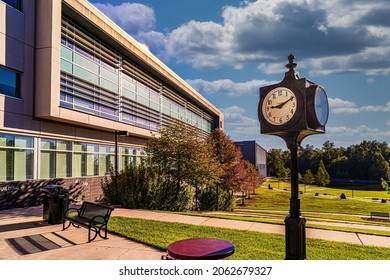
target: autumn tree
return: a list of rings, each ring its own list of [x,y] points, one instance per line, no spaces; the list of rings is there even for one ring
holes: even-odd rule
[[[243,186],[241,188],[242,191],[246,191],[249,195],[250,192],[254,192],[256,188],[260,187],[265,181],[265,177],[261,175],[258,169],[258,168],[248,161],[244,160],[241,161],[244,162],[245,166],[245,177]]]
[[[230,138],[220,129],[218,128],[212,131],[207,140],[207,142],[211,145],[211,149],[214,157],[220,165],[222,172],[218,185],[221,189],[228,190],[235,190],[239,189],[240,184],[242,180],[243,176],[240,172],[240,168],[239,167],[242,157],[241,151],[239,149]]]

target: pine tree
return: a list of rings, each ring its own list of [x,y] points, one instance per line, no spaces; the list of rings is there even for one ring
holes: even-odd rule
[[[315,177],[315,181],[316,185],[323,187],[329,184],[330,182],[330,177],[328,173],[322,160],[321,160],[319,165],[317,173]]]
[[[303,178],[303,183],[309,185],[313,184],[315,181],[314,175],[313,175],[311,170],[309,168],[304,175]]]

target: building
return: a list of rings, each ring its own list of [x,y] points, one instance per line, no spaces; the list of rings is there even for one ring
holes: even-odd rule
[[[223,128],[223,114],[214,106],[165,65],[86,0],[0,0],[0,208],[30,205],[38,202],[38,190],[45,185],[55,183],[69,188],[74,199],[96,201],[102,197],[101,186],[102,176],[108,173],[110,164],[114,162],[115,148],[115,135],[117,131],[127,131],[130,137],[118,137],[119,168],[145,155],[142,149],[147,138],[161,126],[167,125],[171,120],[179,120],[195,127],[207,135],[216,127]]]
[[[267,176],[267,169],[266,154],[267,154],[266,150],[256,143],[256,141],[244,141],[240,142],[234,142],[240,149],[242,153],[244,160],[246,160],[253,164],[253,165],[257,167],[261,175],[266,176]]]

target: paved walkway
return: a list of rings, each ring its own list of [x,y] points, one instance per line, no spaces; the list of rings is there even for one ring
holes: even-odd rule
[[[70,228],[62,232],[62,225],[50,225],[42,221],[42,206],[34,207],[13,209],[0,211],[0,259],[16,260],[21,259],[57,260],[80,259],[90,260],[95,259],[118,260],[158,260],[164,252],[136,242],[111,234],[108,240],[97,239],[91,243],[87,243],[87,231],[83,229]],[[284,234],[284,225],[275,225],[263,223],[229,220],[221,219],[164,213],[142,210],[133,210],[116,208],[111,215],[173,222],[186,223],[196,225],[255,231],[269,233]],[[390,237],[386,237],[307,228],[306,232],[307,238],[314,238],[376,246],[390,247]],[[390,230],[390,227],[382,227],[382,230]]]

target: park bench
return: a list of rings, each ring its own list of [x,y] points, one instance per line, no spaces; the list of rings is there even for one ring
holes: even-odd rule
[[[64,231],[72,225],[78,228],[81,226],[88,229],[88,242],[92,241],[99,235],[102,239],[107,239],[107,224],[112,211],[115,209],[106,205],[89,202],[84,201],[82,205],[79,209],[75,208],[70,208],[64,213],[63,226]],[[91,232],[95,235],[91,238]],[[66,225],[67,221],[70,224]],[[102,229],[104,234],[102,236]]]
[[[389,219],[389,213],[381,212],[371,212],[371,218],[376,217],[386,218]]]

